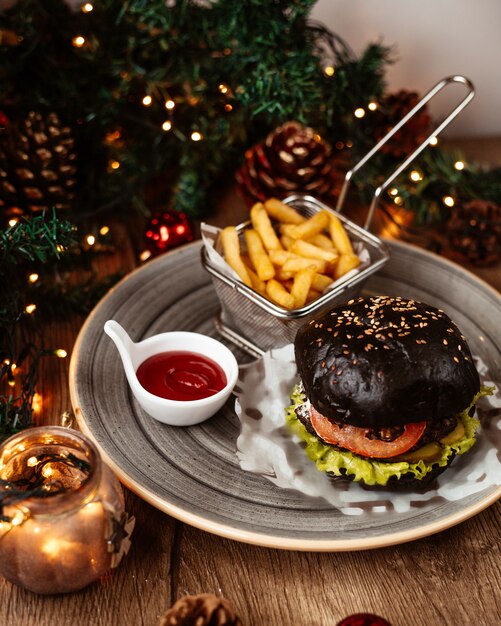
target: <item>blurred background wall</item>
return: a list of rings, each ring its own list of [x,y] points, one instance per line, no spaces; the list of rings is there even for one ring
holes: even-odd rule
[[[449,137],[501,136],[501,0],[319,0],[313,9],[312,18],[322,22],[339,35],[359,54],[369,42],[381,40],[387,45],[393,46],[396,61],[387,74],[389,88],[393,91],[402,88],[418,91],[422,96],[440,79],[451,74],[463,74],[472,80],[476,88],[476,97],[443,134]],[[433,101],[432,114],[438,119],[459,100],[464,91],[453,85],[447,93]]]

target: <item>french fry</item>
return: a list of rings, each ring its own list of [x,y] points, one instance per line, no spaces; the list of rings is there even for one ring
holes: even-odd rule
[[[250,257],[251,261],[260,280],[265,281],[275,277],[275,270],[272,263],[265,250],[258,232],[252,229],[247,229],[244,233],[248,253]]]
[[[310,267],[303,270],[301,270],[295,275],[293,284],[291,290],[291,294],[294,300],[294,308],[300,308],[304,306],[315,274],[315,268]]]
[[[332,249],[329,250],[316,246],[301,239],[296,239],[290,248],[290,251],[298,255],[303,257],[323,260],[331,264],[337,260],[338,254]]]
[[[282,236],[285,236],[292,240],[291,232],[294,232],[295,226],[294,224],[280,224],[279,229]]]
[[[250,215],[252,224],[254,228],[259,234],[263,244],[267,251],[276,250],[281,250],[282,246],[274,230],[268,215],[261,203],[257,203],[251,208]]]
[[[286,261],[297,257],[298,256],[289,251],[283,250],[270,250],[269,255],[271,260],[274,265],[283,266]]]
[[[291,247],[292,243],[296,241],[287,235],[283,234],[280,238],[283,247],[287,250]]]
[[[311,243],[321,248],[328,249],[334,249],[334,245],[331,239],[327,236],[321,233],[320,233],[308,239],[308,243]]]
[[[227,262],[237,274],[239,277],[247,286],[252,287],[252,282],[248,272],[242,260],[240,253],[240,248],[238,234],[234,226],[225,227],[221,232],[221,239],[223,248],[224,256]]]
[[[297,272],[305,269],[309,267],[313,267],[316,271],[320,273],[324,273],[326,268],[326,262],[322,260],[318,259],[307,258],[299,256],[292,258],[288,259],[282,266],[284,271]]]
[[[293,208],[291,206],[287,205],[275,198],[270,198],[264,202],[264,207],[268,214],[279,222],[291,224],[300,224],[307,220]]]
[[[353,255],[354,253],[351,242],[341,221],[337,216],[332,214],[330,215],[329,228],[330,235],[335,247],[341,255]]]
[[[259,293],[266,296],[266,283],[258,277],[257,273],[244,261],[245,266],[248,273],[250,277],[253,289]]]
[[[311,288],[307,294],[306,303],[309,303],[319,298],[322,294],[321,292],[316,290],[316,289]]]
[[[285,289],[283,285],[276,280],[271,278],[266,284],[266,291],[270,299],[284,308],[288,309],[292,309],[294,306],[294,299],[292,295]]]
[[[333,278],[324,274],[316,273],[313,279],[312,284],[312,288],[322,294],[333,281]]]
[[[329,224],[329,214],[325,211],[320,211],[307,220],[303,223],[289,228],[286,234],[295,239],[308,239],[322,232]]]
[[[357,255],[353,254],[342,254],[336,266],[334,275],[336,279],[340,278],[348,272],[355,268],[360,264],[360,260]]]
[[[294,277],[294,273],[292,272],[284,272],[283,267],[277,266],[275,268],[275,277],[279,282],[283,282],[284,284],[287,280],[288,281]]]

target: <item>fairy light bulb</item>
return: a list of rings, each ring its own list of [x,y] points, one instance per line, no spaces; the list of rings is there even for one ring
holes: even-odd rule
[[[438,143],[438,139],[437,137],[433,137],[429,140],[429,144],[433,146],[436,146]]]
[[[107,225],[105,225],[101,227],[99,232],[100,232],[101,235],[104,236],[108,234],[110,229],[109,228]]]
[[[454,206],[455,202],[453,197],[451,196],[446,196],[443,198],[443,202],[446,206],[450,207]]]
[[[93,235],[88,235],[86,238],[86,240],[89,246],[93,246],[95,244],[96,240],[95,236]]]
[[[372,101],[370,102],[369,102],[367,106],[370,111],[374,111],[377,110],[378,106],[378,105],[376,102]]]
[[[30,283],[34,283],[39,279],[39,275],[37,273],[33,273],[29,275],[28,279]]]
[[[394,199],[394,203],[399,206],[402,205],[403,201],[401,197],[399,196],[395,196]]]
[[[142,104],[145,106],[150,106],[152,103],[152,97],[149,95],[145,95],[142,100]]]
[[[454,166],[456,170],[460,171],[464,169],[465,168],[465,164],[463,161],[459,160],[455,162]]]
[[[410,174],[410,179],[415,182],[418,182],[422,180],[423,178],[423,177],[420,172],[416,171],[418,170],[413,170]]]
[[[364,117],[365,115],[365,111],[362,107],[358,107],[354,112],[355,117],[360,119]]]
[[[29,314],[33,314],[36,309],[37,308],[35,304],[30,304],[25,307],[25,312]]]
[[[388,191],[389,195],[394,196],[398,195],[398,190],[397,188],[393,188]]]
[[[111,169],[116,170],[120,168],[120,163],[118,161],[114,160],[110,162],[110,165]]]
[[[18,222],[18,219],[16,218],[11,218],[8,222],[8,223],[10,227],[14,227]]]
[[[171,99],[170,99],[165,102],[165,108],[169,110],[173,110],[175,107],[175,102]]]
[[[56,351],[54,353],[57,357],[62,359],[67,357],[67,353],[66,350],[60,348],[61,349],[54,350]]]
[[[172,126],[172,122],[170,120],[166,120],[162,125],[162,129],[167,132],[171,130]]]
[[[195,131],[191,133],[191,137],[192,141],[197,142],[202,140],[203,138],[202,134],[200,132],[196,131]]]
[[[87,13],[88,13],[92,12],[94,8],[92,4],[90,3],[85,3],[82,7],[82,12]]]
[[[224,106],[224,110],[227,112],[231,112],[233,110],[233,106],[229,103]]]
[[[84,37],[80,35],[73,38],[72,42],[73,46],[78,48],[82,47],[85,43],[86,41]]]
[[[33,456],[29,458],[28,457],[27,464],[29,467],[33,467],[37,465],[38,464],[38,460],[36,456]]]
[[[332,77],[335,73],[335,69],[334,67],[329,65],[329,66],[324,67],[323,72],[325,76]]]
[[[152,255],[152,254],[149,250],[145,250],[140,253],[139,257],[142,262],[144,262],[149,259]]]
[[[220,92],[220,93],[225,94],[228,92],[228,86],[223,83],[221,84],[219,84],[218,88]]]

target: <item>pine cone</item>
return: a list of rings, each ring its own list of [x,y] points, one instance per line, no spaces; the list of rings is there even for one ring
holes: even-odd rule
[[[398,159],[408,155],[424,141],[430,132],[431,118],[425,105],[404,125],[400,131],[381,148],[381,152]],[[386,95],[381,101],[378,110],[373,114],[374,132],[377,142],[383,137],[417,104],[420,99],[418,93],[402,90],[396,93]]]
[[[70,129],[63,126],[56,113],[50,113],[46,116],[36,112],[29,112],[25,119],[16,123],[4,119],[4,128],[0,130],[0,209],[6,216],[25,214],[53,208],[63,210],[68,209],[75,194],[73,190],[76,183],[76,155],[74,151],[74,142]]]
[[[326,142],[311,128],[303,126],[292,120],[282,125],[269,134],[263,143],[258,144],[246,151],[244,164],[236,174],[236,180],[243,195],[249,203],[265,200],[270,197],[282,198],[294,192],[307,192],[318,197],[329,198],[339,186],[339,175],[332,165],[331,146]]]
[[[186,596],[176,601],[174,605],[163,615],[158,626],[242,626],[242,624],[228,600],[216,596],[212,594],[198,594],[200,595]]]
[[[450,217],[446,225],[447,234],[452,256],[456,259],[477,266],[485,266],[492,265],[501,258],[501,206],[493,202],[479,199],[475,199],[465,204],[458,204],[452,208]]]

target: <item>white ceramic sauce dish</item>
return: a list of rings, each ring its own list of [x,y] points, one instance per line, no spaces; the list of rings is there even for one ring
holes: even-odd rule
[[[104,331],[114,342],[119,352],[128,382],[135,398],[146,413],[161,422],[175,426],[188,426],[200,423],[214,415],[224,404],[231,394],[238,378],[238,364],[232,352],[222,343],[208,336],[193,332],[175,331],[158,334],[136,343],[131,339],[123,327],[115,320],[108,320],[104,326]],[[136,373],[140,365],[152,356],[169,351],[187,351],[197,353],[214,361],[223,369],[227,381],[225,387],[211,396],[194,400],[173,400],[160,397],[149,392],[139,382]]]

